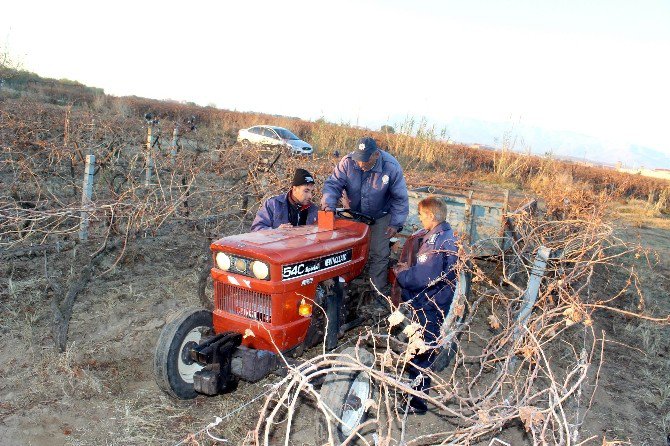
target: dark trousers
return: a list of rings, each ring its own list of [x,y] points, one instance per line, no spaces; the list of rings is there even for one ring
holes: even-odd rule
[[[443,314],[437,307],[432,304],[427,308],[413,308],[420,324],[424,327],[424,342],[429,346],[433,347],[440,334],[440,329],[443,322]],[[421,372],[415,367],[420,367],[426,369],[430,367],[434,361],[438,351],[434,349],[429,349],[428,351],[417,355],[411,360],[408,369],[409,377],[413,382]],[[412,388],[428,395],[431,382],[430,378],[424,375],[418,384]],[[410,403],[414,408],[425,410],[427,406],[424,400],[416,397],[413,397]]]
[[[370,227],[370,239],[368,263],[370,278],[379,291],[383,292],[388,282],[388,271],[390,251],[389,240],[384,233],[388,227],[391,217],[390,213],[376,220],[375,224]]]

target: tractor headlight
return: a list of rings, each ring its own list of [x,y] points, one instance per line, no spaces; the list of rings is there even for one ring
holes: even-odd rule
[[[231,261],[230,257],[226,254],[222,252],[218,252],[215,257],[216,261],[216,264],[218,268],[225,271],[229,270],[231,265]]]
[[[235,258],[234,263],[234,267],[236,271],[242,274],[248,274],[248,264],[246,259],[242,258]]]
[[[270,280],[270,268],[269,264],[263,261],[242,257],[235,254],[220,252],[214,253],[215,265],[218,269],[232,273],[255,278],[261,280]]]
[[[251,268],[253,273],[256,278],[261,280],[266,279],[269,275],[269,267],[266,263],[256,260],[251,263]]]

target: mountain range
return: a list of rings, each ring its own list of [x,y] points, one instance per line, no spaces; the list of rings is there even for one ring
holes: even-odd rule
[[[613,166],[620,162],[624,167],[633,168],[645,167],[670,169],[670,153],[665,153],[658,149],[635,144],[613,142],[596,137],[569,131],[548,130],[533,126],[487,121],[470,118],[454,118],[444,123],[449,138],[456,142],[470,144],[479,144],[496,148],[507,147],[520,152],[529,152],[536,155],[544,155],[549,153],[557,157],[568,157]]]

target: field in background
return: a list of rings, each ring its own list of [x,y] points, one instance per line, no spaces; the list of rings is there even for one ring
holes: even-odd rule
[[[444,173],[467,182],[473,179],[520,188],[532,188],[533,178],[540,176],[559,177],[562,182],[569,181],[596,193],[605,192],[613,197],[643,199],[658,212],[670,212],[670,182],[665,178],[651,178],[632,172],[625,172],[514,152],[511,141],[514,135],[501,135],[503,149],[496,151],[448,143],[444,134],[421,119],[408,118],[404,123],[383,126],[382,131],[361,128],[318,120],[314,122],[288,117],[256,113],[239,112],[168,101],[160,101],[136,97],[113,97],[105,95],[101,89],[87,87],[76,82],[45,79],[33,74],[0,67],[0,77],[6,79],[2,92],[3,96],[23,101],[74,107],[88,111],[89,119],[94,121],[97,115],[114,116],[114,120],[123,120],[126,128],[136,127],[137,144],[141,144],[142,118],[146,113],[153,113],[160,121],[159,130],[170,135],[175,126],[187,130],[191,121],[210,136],[210,148],[222,149],[234,145],[238,130],[259,124],[268,124],[286,127],[314,146],[317,154],[325,157],[330,156],[336,151],[343,155],[351,151],[360,136],[370,135],[400,160],[405,169]],[[95,127],[93,121],[85,124]]]
[[[618,171],[626,173],[635,175],[639,175],[661,179],[668,181],[670,181],[670,170],[665,169],[661,170],[655,169],[649,169],[643,168],[635,169],[617,168]]]

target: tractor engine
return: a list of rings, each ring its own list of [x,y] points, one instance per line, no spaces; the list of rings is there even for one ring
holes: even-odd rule
[[[304,341],[310,324],[317,293],[317,286],[331,280],[349,282],[360,274],[367,260],[368,250],[368,226],[359,222],[334,218],[333,213],[323,212],[319,216],[319,224],[282,229],[267,230],[227,237],[212,243],[211,247],[214,258],[214,266],[211,271],[214,284],[214,302],[213,323],[215,333],[234,331],[245,335],[241,345],[251,348],[276,352],[285,352],[294,348]]]

